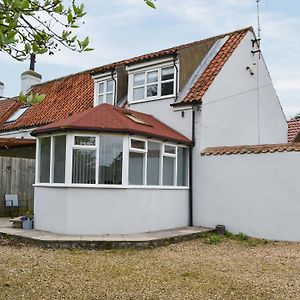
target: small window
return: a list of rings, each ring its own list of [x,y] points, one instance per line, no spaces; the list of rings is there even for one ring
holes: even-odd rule
[[[7,119],[5,123],[15,122],[18,119],[29,109],[29,106],[25,106],[20,108],[12,115],[12,116]]]
[[[164,153],[167,154],[174,154],[175,156],[176,152],[176,147],[174,146],[169,145],[165,145],[164,148]]]
[[[145,149],[146,142],[141,140],[133,139],[131,139],[131,148],[138,149],[143,149],[141,150]]]
[[[75,145],[86,146],[95,146],[96,140],[96,138],[95,137],[83,136],[75,136]]]
[[[99,82],[98,84],[97,93],[97,104],[107,103],[108,104],[114,105],[114,88],[115,84],[114,80],[110,79],[108,80]]]

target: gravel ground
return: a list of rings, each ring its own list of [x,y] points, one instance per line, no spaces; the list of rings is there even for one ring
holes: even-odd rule
[[[200,239],[148,250],[131,250],[99,251],[77,250],[54,250],[31,247],[0,238],[0,299],[112,299],[300,299],[300,244],[293,243],[267,242],[251,239],[243,241],[233,238],[223,238],[218,244],[210,244],[211,239],[207,237]]]

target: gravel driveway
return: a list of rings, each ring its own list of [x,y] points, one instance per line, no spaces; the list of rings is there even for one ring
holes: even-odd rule
[[[300,299],[300,244],[292,243],[270,242],[266,243],[252,239],[244,241],[231,238],[223,238],[218,244],[209,244],[209,238],[204,238],[159,248],[144,250],[89,251],[81,250],[53,250],[27,246],[4,239],[0,239],[0,299],[33,299],[37,300],[46,299],[197,299]]]

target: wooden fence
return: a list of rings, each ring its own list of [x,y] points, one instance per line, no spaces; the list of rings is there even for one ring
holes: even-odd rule
[[[16,158],[12,157],[6,157],[0,156],[0,216],[6,216],[10,214],[9,209],[5,208],[5,194],[17,194],[19,199],[19,211],[22,212],[33,209],[33,186],[35,179],[35,159]]]

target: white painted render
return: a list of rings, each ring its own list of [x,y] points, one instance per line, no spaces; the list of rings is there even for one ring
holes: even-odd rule
[[[194,203],[194,217],[195,225],[214,227],[218,224],[225,225],[228,231],[235,233],[241,232],[254,237],[277,240],[300,241],[300,220],[299,216],[300,206],[300,195],[299,174],[300,152],[283,152],[281,153],[221,155],[202,156],[198,168],[200,173],[198,184],[202,186],[197,192],[197,196]]]
[[[29,92],[32,86],[41,82],[43,80],[38,76],[40,76],[38,73],[32,72],[32,74],[29,74],[25,72],[21,75],[21,91],[25,94]],[[34,75],[35,74],[37,75]]]
[[[145,232],[187,226],[188,224],[188,190],[158,189],[120,189],[98,188],[41,187],[35,186],[35,201],[34,205],[35,213],[35,228],[39,230],[44,230],[62,234],[85,234],[89,235],[110,234],[125,234]]]
[[[16,131],[12,131],[0,132],[0,138],[22,138],[35,139],[34,137],[29,134],[36,128],[30,128],[32,129],[27,129],[21,130],[23,129]]]
[[[251,50],[256,50],[256,47],[252,48],[253,33],[249,31],[223,67],[207,91],[202,100],[202,110],[200,124],[196,134],[201,144],[201,149],[211,146],[274,143],[282,143],[287,142],[287,123],[273,85],[268,71],[262,56],[259,60],[259,53],[252,55]],[[255,74],[251,75],[249,70],[245,69],[250,66]]]

